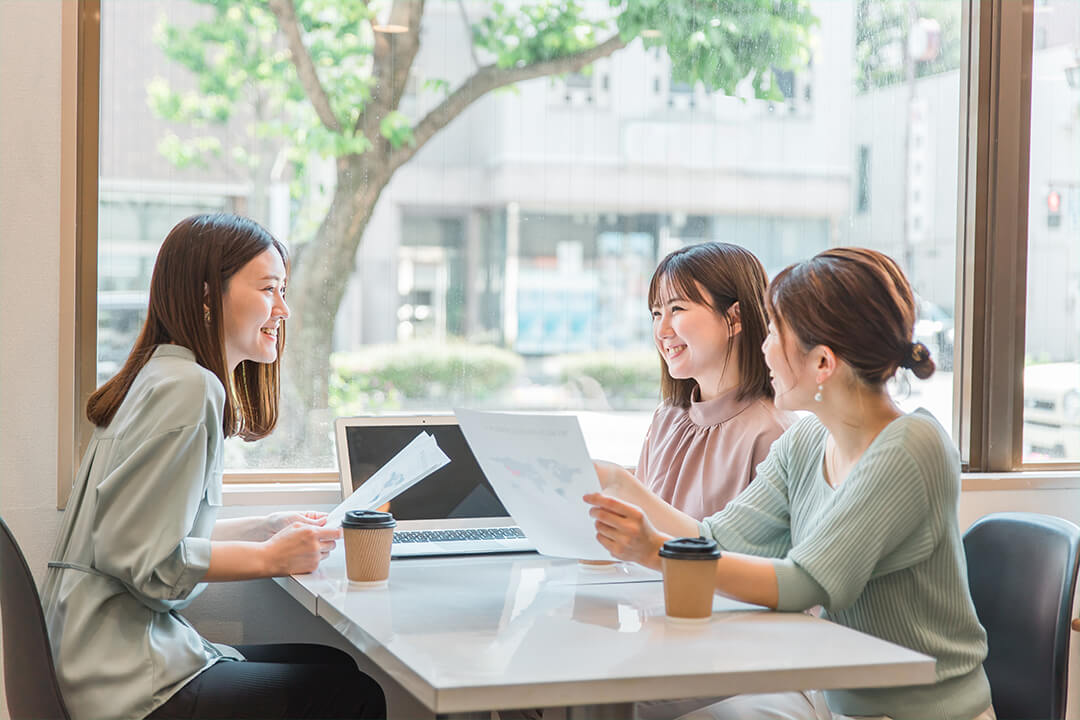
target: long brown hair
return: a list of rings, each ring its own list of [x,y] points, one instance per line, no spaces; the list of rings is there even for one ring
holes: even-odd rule
[[[650,309],[660,304],[662,290],[667,286],[687,300],[706,305],[724,318],[730,331],[734,329],[728,310],[738,301],[742,330],[737,337],[729,335],[727,356],[738,341],[739,381],[737,398],[756,397],[772,398],[773,391],[761,349],[767,330],[763,298],[767,280],[763,266],[753,254],[741,246],[718,242],[707,242],[675,250],[662,260],[655,271],[650,284],[648,298]],[[689,408],[697,381],[691,378],[677,380],[671,376],[665,361],[661,354],[661,396],[664,402],[678,407]]]
[[[258,439],[270,433],[277,423],[280,392],[280,361],[285,339],[284,321],[278,326],[277,357],[273,363],[240,362],[229,378],[225,351],[223,313],[223,297],[231,277],[254,258],[269,249],[277,250],[288,269],[288,253],[284,246],[259,224],[247,218],[222,213],[195,215],[181,221],[169,232],[159,251],[151,278],[147,316],[134,346],[120,371],[90,396],[86,410],[88,419],[98,427],[107,427],[123,402],[134,380],[159,345],[169,343],[185,347],[193,352],[197,363],[217,376],[226,390],[223,424],[226,437],[237,435],[246,440]],[[204,305],[210,309],[208,322]]]
[[[861,380],[873,386],[881,386],[902,364],[920,378],[930,377],[935,366],[925,345],[912,343],[915,319],[915,306],[912,290],[901,269],[892,258],[871,249],[848,247],[826,250],[805,261],[787,267],[773,278],[767,293],[768,310],[774,321],[781,320],[778,329],[792,332],[805,352],[819,345],[826,346],[851,367]]]

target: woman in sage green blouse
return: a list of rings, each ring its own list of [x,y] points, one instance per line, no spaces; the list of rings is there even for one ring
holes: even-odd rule
[[[61,691],[73,720],[212,717],[216,718],[383,717],[386,711],[381,689],[343,652],[314,645],[222,646],[206,641],[179,614],[209,583],[311,572],[334,546],[341,530],[325,528],[325,513],[278,512],[265,517],[216,520],[222,501],[222,450],[225,437],[262,438],[274,428],[278,414],[280,354],[284,344],[285,294],[288,259],[285,247],[255,222],[229,214],[197,215],[181,221],[164,240],[153,270],[146,321],[123,368],[89,398],[87,414],[95,429],[74,484],[41,595]]]
[[[737,696],[712,704],[671,703],[669,716],[692,718],[797,718],[884,717],[899,720],[992,720],[990,689],[982,666],[987,642],[969,594],[957,514],[961,469],[957,450],[936,420],[924,410],[903,414],[885,391],[885,382],[902,366],[924,379],[935,369],[925,345],[912,342],[915,313],[911,288],[894,260],[872,250],[836,247],[778,273],[768,288],[769,333],[763,346],[779,409],[811,411],[777,440],[748,488],[723,510],[699,523],[652,496],[624,469],[597,464],[605,494],[587,494],[600,542],[616,556],[659,569],[658,548],[672,536],[700,535],[714,538],[723,550],[715,575],[718,593],[779,610],[800,611],[820,604],[831,620],[936,658],[936,683],[895,688]]]

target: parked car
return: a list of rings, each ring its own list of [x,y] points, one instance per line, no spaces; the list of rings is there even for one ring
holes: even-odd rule
[[[1080,458],[1080,363],[1063,362],[1027,366],[1024,371],[1024,415],[1023,442],[1025,459],[1035,460],[1072,459]]]

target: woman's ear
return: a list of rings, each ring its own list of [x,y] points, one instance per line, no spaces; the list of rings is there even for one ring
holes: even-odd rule
[[[730,330],[732,336],[738,335],[742,331],[741,322],[741,312],[739,302],[737,301],[728,308],[726,315],[729,322]]]
[[[817,374],[816,381],[819,385],[827,381],[836,371],[838,367],[838,360],[832,349],[827,346],[821,345],[814,348],[813,353],[817,356],[816,361],[816,370]]]

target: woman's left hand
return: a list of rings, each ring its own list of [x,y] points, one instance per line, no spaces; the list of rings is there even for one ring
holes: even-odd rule
[[[593,506],[589,513],[595,520],[598,541],[614,556],[623,560],[628,560],[655,569],[660,568],[659,549],[670,537],[656,530],[645,514],[639,507],[602,493],[591,493],[584,496],[584,501]]]
[[[326,524],[327,513],[318,511],[282,511],[269,514],[264,517],[262,529],[266,539],[270,538],[283,529],[294,523],[300,523],[321,526]]]

